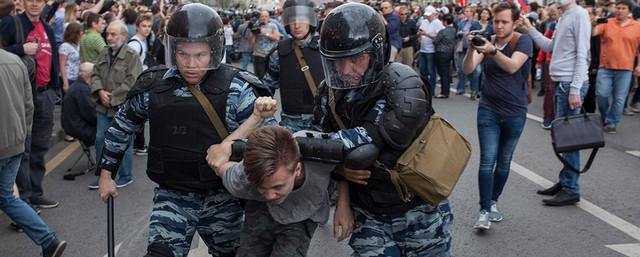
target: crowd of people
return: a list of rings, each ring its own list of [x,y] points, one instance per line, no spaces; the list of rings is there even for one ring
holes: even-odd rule
[[[478,100],[477,127],[480,145],[479,184],[479,213],[474,228],[485,230],[504,218],[497,205],[508,177],[511,160],[526,121],[527,110],[534,94],[532,85],[539,84],[538,96],[544,96],[544,129],[549,129],[554,118],[585,112],[600,112],[605,132],[615,134],[623,116],[640,113],[640,90],[636,90],[640,74],[640,6],[630,0],[587,2],[561,0],[545,6],[533,2],[524,7],[512,2],[497,2],[486,5],[431,2],[423,6],[391,1],[359,3],[327,2],[318,7],[312,0],[288,0],[277,10],[242,9],[216,10],[201,4],[183,4],[178,1],[0,0],[0,80],[9,88],[2,95],[2,130],[14,133],[0,140],[0,207],[13,220],[12,227],[25,233],[43,249],[43,256],[61,256],[66,246],[38,215],[40,209],[55,208],[60,203],[46,197],[42,187],[56,104],[62,104],[62,124],[68,140],[78,140],[85,147],[94,146],[98,167],[95,180],[87,187],[98,190],[102,200],[119,195],[117,190],[134,182],[133,155],[148,155],[147,175],[158,185],[150,217],[148,256],[186,256],[196,230],[215,256],[304,256],[316,226],[328,221],[330,193],[338,192],[334,219],[335,237],[340,240],[347,238],[355,256],[450,256],[452,212],[446,199],[434,205],[416,197],[401,200],[385,167],[392,167],[432,116],[431,98],[444,99],[468,93],[470,100]],[[345,152],[363,154],[370,162],[346,154],[342,164],[331,168],[306,160],[292,133],[310,130],[328,133],[317,141]],[[579,172],[563,166],[555,186],[537,192],[551,197],[542,201],[553,207],[579,202]],[[243,162],[231,161],[233,141],[248,138]],[[403,93],[390,93],[381,81],[392,74],[402,77],[393,81]],[[397,104],[387,109],[387,101],[401,103],[407,93],[420,101],[411,107]],[[579,152],[565,153],[568,163],[579,168]],[[405,79],[419,86],[416,93],[402,86]],[[412,119],[399,117],[401,112],[415,112]],[[277,91],[282,99],[278,104],[270,97]],[[281,109],[279,125],[272,113]],[[145,125],[148,121],[150,138],[145,139]],[[404,226],[397,231],[390,224]]]

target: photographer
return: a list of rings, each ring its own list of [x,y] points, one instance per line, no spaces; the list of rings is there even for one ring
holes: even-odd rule
[[[522,35],[514,31],[516,22],[519,18],[520,12],[515,4],[504,2],[495,6],[494,11],[493,27],[495,34],[491,41],[479,35],[468,35],[467,40],[469,47],[463,62],[463,70],[465,74],[470,74],[482,61],[485,66],[485,83],[477,114],[478,134],[479,138],[481,155],[479,169],[480,213],[474,228],[484,230],[490,229],[491,221],[499,222],[503,219],[497,207],[497,201],[506,183],[513,153],[525,125],[527,110],[527,86],[530,64],[528,60],[532,55],[532,41],[528,35]]]
[[[278,42],[280,39],[280,34],[276,25],[270,22],[269,12],[263,10],[260,14],[260,24],[259,31],[256,31],[254,39],[255,41],[253,56],[254,54],[254,71],[257,76],[261,78],[265,75],[266,71],[267,60],[266,57],[272,49],[276,47]]]

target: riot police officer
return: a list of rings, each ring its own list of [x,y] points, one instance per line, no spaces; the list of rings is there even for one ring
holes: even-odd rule
[[[318,48],[318,37],[316,31],[318,23],[315,13],[315,5],[313,0],[287,0],[283,5],[283,10],[281,18],[286,30],[292,37],[279,41],[278,45],[270,55],[266,74],[263,80],[273,91],[279,87],[282,107],[281,125],[288,128],[294,132],[305,129],[310,129],[313,117],[314,98],[319,84],[324,77],[320,55]]]
[[[213,256],[233,256],[242,221],[243,211],[238,200],[230,195],[222,185],[220,180],[208,166],[205,160],[207,148],[226,139],[243,138],[263,122],[275,124],[273,118],[264,121],[265,113],[275,111],[256,101],[256,97],[267,91],[254,75],[221,63],[224,44],[223,24],[218,14],[211,8],[201,4],[187,4],[173,14],[168,22],[165,40],[167,68],[151,68],[142,74],[129,94],[127,102],[120,109],[105,136],[105,147],[98,168],[100,197],[104,200],[117,194],[113,178],[126,147],[134,132],[141,131],[147,119],[150,125],[150,136],[147,175],[159,186],[155,189],[154,204],[150,219],[148,256],[187,256],[194,233],[198,232]],[[227,131],[235,131],[229,137]],[[218,116],[218,121],[216,125],[214,116]]]
[[[450,245],[451,237],[448,225],[452,218],[447,200],[434,207],[416,197],[405,203],[399,196],[385,167],[393,167],[396,161],[425,127],[433,113],[430,95],[420,78],[411,67],[397,63],[389,63],[389,44],[385,26],[373,8],[359,3],[348,3],[335,8],[326,18],[320,31],[320,50],[326,78],[319,89],[319,105],[316,112],[316,122],[320,122],[326,132],[335,132],[331,138],[342,140],[347,151],[360,149],[361,154],[372,156],[375,161],[361,166],[363,170],[351,170],[340,166],[333,177],[338,180],[345,179],[349,182],[349,195],[354,214],[354,229],[349,244],[355,252],[353,256],[450,256]],[[350,208],[342,208],[338,205],[335,220],[344,223],[352,216]]]

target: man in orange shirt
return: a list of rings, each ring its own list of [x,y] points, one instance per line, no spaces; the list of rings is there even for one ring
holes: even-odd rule
[[[616,133],[616,126],[620,121],[632,77],[632,73],[640,74],[640,66],[636,66],[634,71],[634,58],[640,59],[638,55],[638,47],[640,47],[640,23],[632,19],[630,16],[633,4],[630,0],[617,0],[616,6],[615,18],[611,18],[606,23],[598,25],[594,29],[592,36],[601,36],[601,44],[600,65],[597,76],[596,93],[599,111],[604,118],[604,122],[605,126],[604,131],[612,134]],[[608,97],[612,97],[612,102],[610,106]]]

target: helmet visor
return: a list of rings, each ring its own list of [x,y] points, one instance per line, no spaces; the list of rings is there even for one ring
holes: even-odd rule
[[[166,34],[165,41],[165,59],[167,68],[175,66],[181,71],[187,71],[208,70],[217,69],[222,61],[224,53],[224,35],[221,33],[217,33],[211,36],[203,38],[195,39],[175,37]]]
[[[337,90],[344,89],[352,89],[366,86],[373,80],[372,63],[373,59],[370,53],[365,51],[355,55],[345,57],[333,58],[322,56],[322,60],[325,77],[325,83],[330,87]]]
[[[284,9],[281,15],[282,22],[284,26],[291,25],[294,23],[300,23],[309,24],[310,26],[317,27],[317,17],[313,8],[308,6],[292,6]]]

